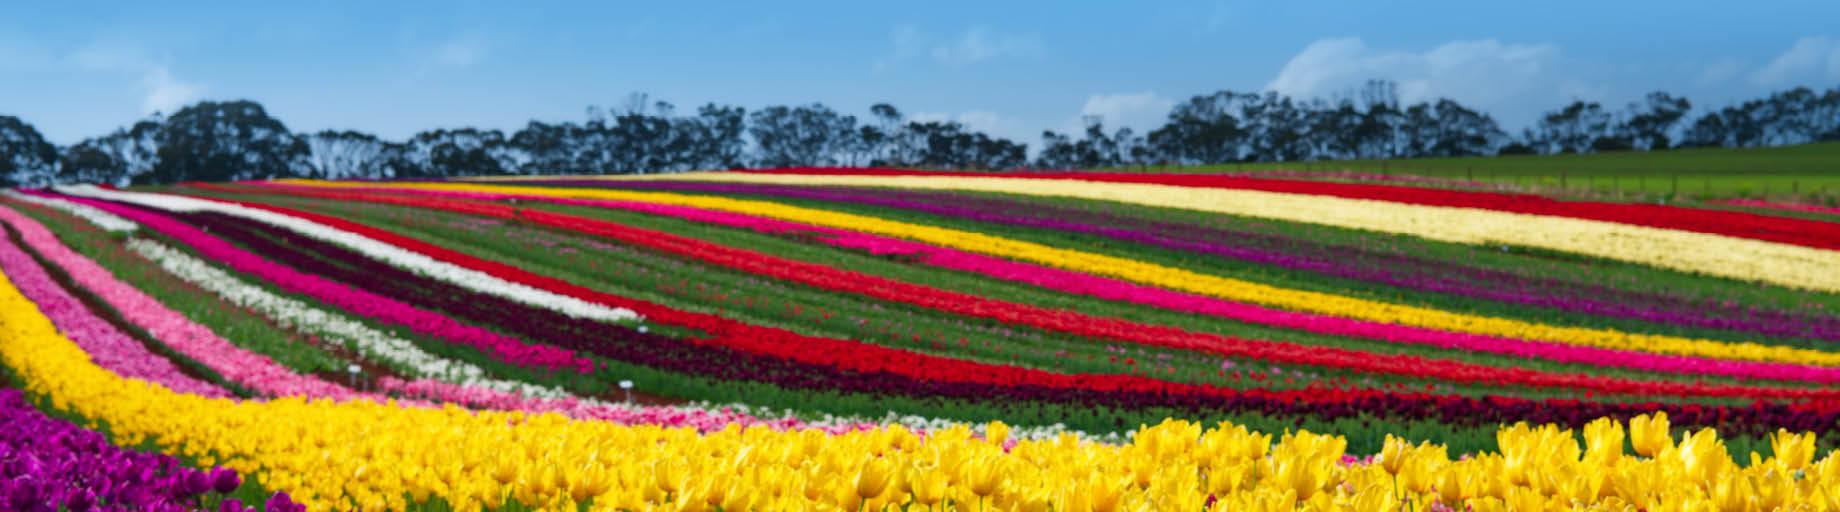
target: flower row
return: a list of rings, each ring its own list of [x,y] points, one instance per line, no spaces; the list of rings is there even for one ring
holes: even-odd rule
[[[501,410],[560,413],[576,418],[607,420],[621,423],[695,427],[705,431],[720,430],[730,424],[746,426],[759,425],[780,429],[815,428],[834,433],[868,429],[875,425],[898,421],[920,433],[939,427],[940,421],[913,416],[893,416],[874,419],[828,416],[814,422],[782,415],[758,415],[736,410],[735,406],[697,406],[637,407],[569,396],[555,389],[486,377],[478,368],[455,361],[436,359],[404,340],[381,333],[333,313],[269,293],[262,288],[244,283],[182,252],[142,239],[130,239],[128,246],[193,284],[222,293],[239,305],[256,308],[281,325],[290,325],[336,339],[349,335],[366,355],[422,369],[439,379],[402,380],[387,376],[377,380],[380,390],[406,396]],[[51,309],[52,317],[70,317],[72,321],[101,322],[78,306]],[[1053,426],[1027,428],[1031,436],[1056,435],[1069,431]],[[258,382],[237,382],[258,389],[277,389]],[[143,362],[166,363],[157,356],[144,353]],[[519,304],[500,304],[486,309],[516,309]],[[307,395],[311,398],[340,397],[348,395]],[[41,198],[48,203],[64,202],[55,198]],[[351,256],[347,260],[358,261],[367,257]],[[1093,437],[1084,433],[1073,432],[1085,438]],[[171,386],[171,381],[156,381]],[[44,229],[33,222],[35,230]]]
[[[950,173],[871,169],[796,169],[746,172],[769,174],[820,175],[933,176],[1014,178],[1083,181],[1122,184],[1150,184],[1202,188],[1250,190],[1453,208],[1478,209],[1542,216],[1581,219],[1713,234],[1840,251],[1840,224],[1801,219],[1775,217],[1744,212],[1708,210],[1662,205],[1563,200],[1536,195],[1313,181],[1265,179],[1199,174],[1053,173]]]
[[[1225,424],[1209,429],[1182,421],[1140,430],[1129,445],[1109,446],[1062,439],[1008,443],[1005,427],[993,424],[984,440],[958,428],[920,438],[898,427],[840,435],[735,428],[711,434],[508,413],[394,407],[375,403],[284,400],[236,403],[132,384],[93,365],[9,285],[0,281],[0,357],[29,387],[83,417],[110,424],[123,442],[155,441],[169,452],[193,454],[287,493],[314,511],[336,508],[401,509],[438,498],[460,511],[517,504],[544,509],[646,509],[655,507],[745,509],[1112,510],[1153,508],[1190,510],[1329,509],[1372,511],[1432,507],[1484,510],[1543,510],[1551,506],[1632,506],[1647,509],[1707,508],[1767,510],[1782,506],[1834,511],[1833,488],[1840,488],[1840,457],[1815,458],[1813,435],[1777,433],[1773,457],[1742,465],[1727,455],[1717,434],[1703,431],[1675,439],[1663,418],[1642,416],[1627,425],[1605,419],[1587,423],[1583,447],[1568,429],[1519,425],[1500,430],[1500,451],[1453,461],[1439,445],[1409,446],[1394,440],[1370,463],[1347,464],[1346,439],[1300,432],[1277,438]]]
[[[254,277],[270,282],[282,290],[307,296],[355,315],[407,327],[418,333],[467,344],[514,364],[551,370],[569,369],[584,373],[593,370],[593,361],[576,357],[566,350],[531,344],[478,327],[464,324],[442,315],[414,307],[392,298],[355,290],[344,284],[263,260],[201,230],[145,209],[84,197],[73,197],[67,199],[92,206],[140,223],[143,227],[171,238],[190,247],[202,256]],[[84,193],[114,197],[128,197],[150,201],[160,201],[148,194],[92,190]]]
[[[1656,354],[1443,331],[1272,309],[991,257],[853,231],[793,223],[737,213],[646,202],[571,199],[521,194],[410,190],[415,193],[472,199],[521,199],[636,211],[771,233],[816,233],[818,242],[836,246],[863,249],[879,254],[917,254],[927,264],[1078,294],[1315,333],[1533,357],[1554,361],[1662,372],[1818,382],[1840,382],[1840,368]],[[1069,328],[1069,322],[1097,325],[1107,322],[1069,311],[1045,311],[1019,304],[958,295],[928,287],[897,283],[880,278],[754,253],[716,258],[706,249],[689,250],[680,245],[658,246],[657,240],[676,240],[672,235],[626,228],[590,220],[569,218],[566,228],[592,224],[606,228],[598,233],[630,243],[824,288],[848,291],[974,316],[983,316],[1054,330],[1151,344],[1172,345],[1239,356],[1251,356],[1224,348],[1251,342],[1204,336],[1160,326],[1111,321],[1115,329]],[[1294,347],[1272,342],[1274,352],[1289,350],[1323,356],[1334,355],[1335,349]],[[1291,360],[1262,354],[1267,360],[1312,364],[1336,364],[1342,360]],[[1492,368],[1484,371],[1507,383],[1516,377]],[[272,185],[268,188],[313,195],[308,189]],[[459,211],[461,203],[416,204]],[[1407,360],[1408,367],[1419,369],[1431,367],[1425,360]]]
[[[214,211],[257,222],[285,227],[306,236],[352,246],[363,247],[377,258],[472,290],[504,297],[524,303],[555,310],[569,315],[611,322],[637,319],[633,312],[608,308],[512,283],[505,282],[487,275],[435,261],[414,253],[400,250],[347,232],[330,229],[304,220],[219,202],[205,201],[170,195],[138,193],[106,190],[91,186],[59,187],[64,192],[87,197],[108,199],[171,211]]]
[[[26,401],[22,392],[0,389],[0,508],[19,512],[65,510],[80,512],[99,510],[128,512],[201,510],[205,496],[220,497],[237,489],[243,482],[235,470],[216,468],[202,471],[185,466],[172,456],[128,450],[111,445],[101,434],[47,416]],[[275,493],[262,509],[271,512],[303,510],[284,493]],[[218,500],[224,503],[216,510],[251,511],[232,498]]]
[[[303,217],[498,276],[589,300],[630,308],[659,323],[693,328],[712,334],[713,338],[692,340],[696,345],[648,336],[624,335],[624,343],[583,346],[607,357],[727,379],[766,379],[782,387],[982,400],[1014,400],[1128,408],[1171,407],[1194,411],[1225,410],[1336,418],[1369,413],[1380,417],[1431,418],[1454,424],[1478,424],[1510,418],[1528,418],[1567,424],[1609,414],[1631,415],[1659,407],[1681,416],[1683,421],[1715,424],[1739,430],[1776,426],[1825,430],[1835,405],[1824,401],[1792,406],[1759,403],[1749,407],[1581,402],[1555,400],[1535,401],[1496,397],[1485,399],[1369,391],[1313,390],[1292,392],[1246,391],[1180,384],[1133,376],[1111,375],[1067,375],[939,357],[843,340],[809,337],[777,329],[749,325],[716,316],[680,311],[637,300],[604,294],[349,221],[269,206],[248,204]],[[470,202],[468,210],[512,217],[512,207]],[[362,200],[440,202],[433,199],[366,197]],[[530,210],[525,219],[541,223],[543,219]]]
[[[1313,181],[1286,192],[1086,180],[935,175],[889,176],[846,174],[797,175],[753,173],[688,173],[650,176],[608,176],[606,180],[695,180],[782,184],[872,186],[918,189],[963,190],[1091,199],[1303,222],[1486,246],[1509,244],[1630,262],[1695,273],[1817,291],[1840,291],[1840,264],[1829,249],[1641,225],[1464,207],[1432,206],[1387,201],[1383,198],[1358,199],[1312,194]]]
[[[1840,354],[1806,349],[1623,332],[1614,330],[1556,326],[1499,318],[1477,316],[1311,291],[1295,290],[1209,275],[1145,262],[955,230],[767,202],[675,194],[584,189],[540,188],[438,183],[407,183],[390,185],[394,188],[461,191],[650,202],[742,213],[807,224],[892,236],[970,252],[1038,263],[1084,273],[1111,277],[1180,291],[1348,318],[1458,332],[1618,349],[1713,358],[1840,366]],[[352,186],[327,182],[295,182],[329,187]]]
[[[1794,313],[1775,310],[1740,310],[1655,294],[1620,290],[1581,280],[1529,275],[1471,266],[1462,262],[1414,256],[1356,246],[1331,246],[1311,239],[1186,223],[1143,220],[1088,210],[944,193],[882,189],[687,182],[614,182],[590,180],[554,180],[528,183],[544,185],[593,186],[786,197],[885,207],[1009,226],[1023,226],[1094,235],[1139,244],[1393,286],[1400,288],[1667,324],[1734,330],[1768,335],[1817,338],[1840,341],[1840,317]]]

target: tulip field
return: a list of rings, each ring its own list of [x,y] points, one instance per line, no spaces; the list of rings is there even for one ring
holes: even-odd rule
[[[981,510],[1840,511],[1840,214],[1742,202],[1727,207],[1576,201],[1504,193],[1198,174],[966,173],[862,169],[785,169],[671,174],[371,181],[276,180],[127,188],[80,186],[8,190],[0,198],[0,510],[503,510]]]

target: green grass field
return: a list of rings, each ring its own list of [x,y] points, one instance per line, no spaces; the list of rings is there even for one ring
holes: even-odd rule
[[[1690,149],[1643,152],[1381,160],[1350,160],[1307,162],[1230,164],[1160,169],[1199,172],[1225,172],[1279,170],[1323,172],[1352,172],[1423,176],[1495,183],[1534,193],[1641,198],[1670,195],[1685,198],[1757,198],[1827,205],[1840,199],[1840,141],[1784,147],[1735,149]]]

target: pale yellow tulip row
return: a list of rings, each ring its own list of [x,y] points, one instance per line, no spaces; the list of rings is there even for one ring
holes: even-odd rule
[[[1036,263],[1226,299],[1356,319],[1450,331],[1587,346],[1723,359],[1840,366],[1840,353],[1781,346],[1623,332],[1619,330],[1558,326],[1369,300],[1335,294],[1284,288],[1200,273],[1167,266],[977,233],[763,201],[667,193],[578,188],[540,188],[468,183],[355,183],[286,179],[289,184],[329,187],[387,187],[651,202],[733,212],[909,239],[979,253]],[[727,174],[722,177],[755,177],[751,174]]]
[[[1285,220],[1416,236],[1435,240],[1486,245],[1504,243],[1549,249],[1696,273],[1819,291],[1840,292],[1840,253],[1781,243],[1599,221],[1464,208],[1429,206],[1303,194],[1146,184],[1023,178],[924,176],[784,175],[721,172],[658,175],[612,175],[587,178],[613,180],[693,180],[773,184],[875,186],[917,189],[961,190],[1091,199]]]
[[[1497,434],[1505,452],[1452,461],[1440,445],[1411,446],[1391,437],[1377,462],[1344,464],[1345,439],[1302,432],[1279,439],[1224,423],[1214,430],[1177,420],[1140,430],[1131,444],[1116,446],[1081,442],[1070,436],[1050,441],[1024,441],[1004,450],[1007,427],[992,423],[987,439],[974,439],[963,425],[922,438],[898,426],[844,435],[732,428],[703,436],[689,429],[623,426],[547,415],[400,407],[394,404],[277,399],[265,402],[201,398],[110,373],[95,365],[6,280],[0,278],[0,360],[51,406],[106,425],[124,446],[154,439],[166,450],[239,470],[271,490],[285,490],[312,509],[402,510],[438,497],[462,511],[497,508],[511,501],[562,511],[591,501],[593,510],[1113,510],[1356,511],[1460,509],[1491,510],[1769,510],[1780,504],[1808,510],[1840,510],[1840,456],[1814,462],[1814,435],[1777,434],[1776,456],[1739,468],[1709,429],[1673,443],[1664,417],[1636,419],[1629,434],[1640,457],[1622,453],[1623,425],[1604,419],[1585,428],[1588,445],[1581,450],[1569,431],[1516,425]]]

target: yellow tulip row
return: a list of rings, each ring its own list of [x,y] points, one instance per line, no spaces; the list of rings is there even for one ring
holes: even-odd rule
[[[286,180],[290,184],[332,187],[349,186],[406,188],[652,202],[750,214],[815,225],[854,230],[914,240],[979,253],[1025,261],[1227,299],[1364,320],[1450,331],[1626,350],[1726,359],[1840,366],[1840,353],[1746,342],[1732,342],[1624,332],[1618,330],[1559,326],[1375,301],[1334,294],[1283,288],[1144,262],[970,232],[761,201],[666,193],[577,188],[540,188],[461,183],[405,183],[387,184]],[[722,176],[753,177],[747,173]]]
[[[1840,511],[1840,455],[1814,462],[1814,435],[1777,433],[1774,456],[1740,468],[1710,429],[1672,441],[1664,416],[1636,418],[1627,433],[1638,456],[1623,453],[1624,426],[1606,418],[1584,428],[1587,445],[1581,450],[1569,430],[1519,425],[1498,432],[1500,452],[1452,461],[1438,444],[1412,446],[1390,437],[1373,463],[1348,464],[1344,438],[1299,432],[1278,439],[1224,423],[1212,430],[1175,419],[1137,432],[1131,444],[1116,446],[1082,442],[1070,436],[1044,441],[1022,441],[1005,450],[1007,427],[993,423],[982,440],[961,425],[922,438],[898,426],[843,435],[732,428],[716,433],[571,420],[561,416],[402,407],[392,404],[277,399],[264,402],[204,398],[117,376],[95,365],[5,279],[0,279],[0,360],[52,406],[107,425],[121,444],[154,439],[167,450],[236,469],[270,489],[287,491],[311,509],[401,510],[439,497],[460,510],[496,509],[511,500],[551,511],[590,502],[593,510],[975,510],[1078,511],[1155,510],[1313,511],[1456,510],[1651,510],[1762,511],[1780,505]]]
[[[1709,275],[1826,292],[1840,292],[1840,254],[1830,251],[1779,243],[1617,223],[1466,208],[1417,205],[1304,194],[1147,184],[1021,178],[916,176],[784,175],[713,172],[663,175],[617,175],[592,178],[610,180],[696,180],[776,184],[874,186],[925,189],[963,190],[1093,199],[1285,220],[1417,236],[1429,239],[1472,244],[1511,244],[1549,249]]]

